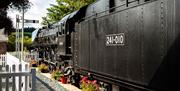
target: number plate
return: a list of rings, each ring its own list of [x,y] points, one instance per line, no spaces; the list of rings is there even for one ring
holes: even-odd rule
[[[125,42],[125,37],[124,33],[121,33],[117,34],[112,34],[106,35],[106,46],[123,46]]]

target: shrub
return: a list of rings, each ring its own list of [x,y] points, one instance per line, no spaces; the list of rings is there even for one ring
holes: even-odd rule
[[[45,65],[46,64],[41,64],[38,68],[38,70],[42,72],[42,73],[46,73],[49,72],[49,66]]]
[[[62,72],[58,70],[56,70],[52,72],[51,77],[52,78],[56,80],[59,80],[61,76],[62,77],[63,76]]]

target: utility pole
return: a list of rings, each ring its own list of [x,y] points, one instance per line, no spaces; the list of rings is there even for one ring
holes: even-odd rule
[[[24,53],[23,49],[24,45],[23,46],[24,41],[23,43],[24,35],[24,23],[39,23],[39,20],[34,20],[24,19],[24,13],[25,15],[24,8],[23,6],[22,12],[22,16],[21,20],[19,15],[16,15],[16,52],[17,58],[19,58],[21,63],[22,60],[24,60]],[[21,39],[20,41],[20,32],[19,25],[20,21],[22,24]],[[20,42],[21,40],[21,44],[20,46]],[[22,23],[21,21],[22,19]]]
[[[15,44],[16,50],[16,57],[20,59],[20,52],[19,54],[20,50],[20,46],[19,35],[19,21],[20,23],[19,15],[16,15],[16,46]]]
[[[21,58],[20,63],[23,59],[24,61],[23,50],[23,45],[24,33],[24,8],[23,6],[22,15],[22,29],[21,42]]]

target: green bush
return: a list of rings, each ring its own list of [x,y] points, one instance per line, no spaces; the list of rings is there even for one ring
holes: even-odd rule
[[[41,64],[38,68],[39,71],[43,73],[48,73],[49,71],[49,66],[45,65],[46,64]]]
[[[59,80],[61,76],[62,77],[63,76],[62,72],[58,70],[56,70],[52,72],[51,77],[52,79]]]

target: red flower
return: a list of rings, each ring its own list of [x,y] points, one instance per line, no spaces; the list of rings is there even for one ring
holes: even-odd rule
[[[82,77],[81,81],[81,85],[82,91],[99,91],[99,85],[97,84],[97,80],[92,80],[94,81],[88,80],[88,78],[89,77],[85,76],[83,77]]]
[[[94,85],[96,86],[96,91],[99,91],[99,85],[98,84]]]
[[[88,81],[88,77],[84,76],[84,78],[83,76],[81,82],[87,82]]]
[[[91,84],[91,81],[89,80],[86,81],[88,82],[86,83]]]
[[[96,80],[92,80],[94,81],[91,83],[95,85],[97,82]]]

